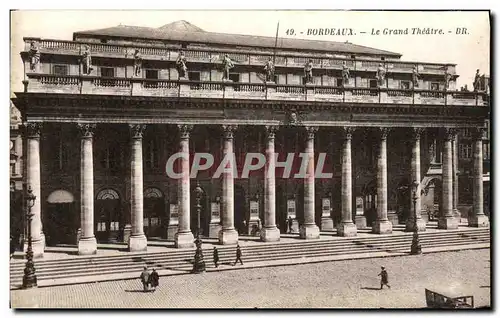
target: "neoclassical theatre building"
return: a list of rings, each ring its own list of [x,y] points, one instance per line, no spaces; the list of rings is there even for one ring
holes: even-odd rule
[[[406,224],[407,230],[425,231],[427,222],[436,221],[440,229],[456,229],[462,217],[468,219],[468,226],[488,226],[488,217],[484,214],[483,163],[483,138],[485,122],[489,117],[489,105],[485,90],[457,91],[455,65],[401,60],[401,54],[347,43],[216,33],[203,30],[185,21],[179,21],[156,28],[121,26],[74,33],[72,41],[25,37],[25,48],[21,55],[24,65],[24,91],[16,92],[12,102],[20,111],[23,124],[23,175],[36,196],[31,226],[35,256],[42,256],[46,245],[77,244],[80,255],[96,253],[98,242],[126,242],[132,252],[146,250],[148,240],[171,239],[177,247],[192,247],[198,219],[194,189],[198,184],[202,189],[200,220],[202,237],[218,238],[220,244],[235,244],[241,235],[260,235],[262,241],[277,241],[288,229],[289,219],[294,233],[302,239],[318,239],[321,231],[335,231],[340,236],[355,236],[360,228],[370,228],[374,234],[391,233],[394,224]],[[201,171],[191,178],[172,179],[165,171],[170,157],[179,152],[186,155],[175,162],[175,171],[188,173],[196,153],[208,153],[214,156],[214,167]],[[467,150],[473,168],[466,179],[459,179],[457,134],[465,131],[469,142]],[[252,171],[247,179],[241,176],[247,152],[265,154],[267,170]],[[235,166],[214,179],[214,171],[225,155],[235,152]],[[470,197],[472,208],[460,211],[457,204],[460,195]],[[282,171],[289,154],[295,154],[289,179]],[[300,153],[307,162],[305,166],[306,178],[292,178],[300,168]],[[315,177],[315,170],[320,164],[328,177]],[[265,173],[275,167],[276,173]]]

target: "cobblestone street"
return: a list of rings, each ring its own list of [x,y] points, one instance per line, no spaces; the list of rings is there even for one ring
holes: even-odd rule
[[[42,288],[31,290],[11,290],[11,303],[14,308],[24,307],[55,308],[239,308],[321,307],[342,308],[412,308],[425,307],[425,297],[424,288],[459,284],[467,288],[474,297],[476,307],[490,305],[490,249],[439,253],[417,256],[340,261],[334,262],[207,273],[196,275],[183,275],[160,278],[160,288],[155,292],[143,293],[139,279],[122,281]],[[378,274],[381,266],[385,266],[388,271],[391,289],[380,290]]]

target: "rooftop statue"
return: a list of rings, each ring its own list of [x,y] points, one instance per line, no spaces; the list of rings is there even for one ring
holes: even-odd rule
[[[266,81],[268,82],[272,82],[274,81],[274,77],[275,67],[271,57],[269,59],[264,66],[264,70],[266,75]]]
[[[84,45],[83,48],[81,56],[82,72],[83,74],[88,75],[90,74],[93,69],[92,66],[92,62],[91,53],[89,45]]]
[[[313,66],[312,59],[311,59],[305,64],[304,69],[305,83],[311,83],[313,82],[313,78],[312,74]]]
[[[177,60],[176,61],[176,66],[179,74],[179,78],[183,79],[187,79],[187,60],[183,51],[181,51],[178,56]]]
[[[223,75],[222,80],[229,80],[229,73],[232,68],[234,68],[234,64],[227,54],[225,54],[225,55],[222,62],[223,70]]]
[[[413,87],[419,87],[419,80],[421,76],[418,71],[417,65],[414,65],[412,72],[412,77]]]
[[[342,68],[342,84],[344,85],[349,83],[350,73],[350,71],[347,65],[346,61],[343,61]]]
[[[382,63],[379,63],[379,66],[377,70],[377,79],[378,87],[380,87],[384,86],[385,82],[386,74],[386,70]]]
[[[38,45],[35,41],[32,41],[30,44],[30,48],[29,52],[30,58],[30,70],[32,71],[36,71],[36,69],[40,61],[40,51]]]
[[[134,76],[139,77],[142,69],[142,58],[140,53],[138,49],[136,49],[134,55]]]

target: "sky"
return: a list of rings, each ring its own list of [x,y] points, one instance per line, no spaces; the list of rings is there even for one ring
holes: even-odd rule
[[[488,12],[468,12],[450,11],[446,12],[336,11],[191,11],[158,10],[154,11],[141,10],[101,11],[80,10],[68,11],[61,10],[26,11],[11,12],[11,90],[16,91],[22,90],[22,65],[19,53],[23,48],[23,37],[31,36],[51,39],[72,40],[73,32],[111,27],[121,24],[156,28],[178,20],[185,20],[207,31],[225,33],[257,35],[275,37],[279,20],[279,37],[289,37],[343,42],[348,41],[355,44],[401,53],[402,60],[457,64],[458,87],[466,84],[471,87],[476,69],[480,69],[481,73],[489,74],[490,58],[490,28]],[[392,30],[408,28],[410,34],[413,28],[424,28],[440,29],[444,30],[444,35],[383,35],[385,28]],[[353,28],[354,35],[307,35],[309,29]],[[467,34],[456,35],[456,28],[467,28]],[[381,35],[371,35],[379,29]],[[290,35],[292,28],[295,35]]]

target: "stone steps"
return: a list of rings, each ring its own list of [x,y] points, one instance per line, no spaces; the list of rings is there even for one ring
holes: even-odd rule
[[[191,270],[194,253],[194,249],[169,249],[164,252],[117,255],[76,257],[71,259],[51,260],[40,260],[35,263],[38,280],[51,280],[66,279],[74,277],[106,275],[129,272],[140,272],[145,264],[158,269],[168,269],[176,271],[187,272]],[[367,237],[359,237],[334,239],[323,239],[307,241],[264,243],[241,247],[245,263],[302,258],[309,258],[326,256],[378,252],[400,253],[409,252],[412,238],[411,232],[399,235],[394,235]],[[425,232],[420,234],[420,241],[425,253],[425,248],[464,245],[490,242],[490,229],[468,229],[459,231]],[[11,287],[18,287],[22,282],[24,262],[12,262],[11,267]],[[218,247],[221,265],[234,262],[235,256],[235,247],[222,246]],[[206,266],[213,267],[212,256],[212,249],[204,249]]]

